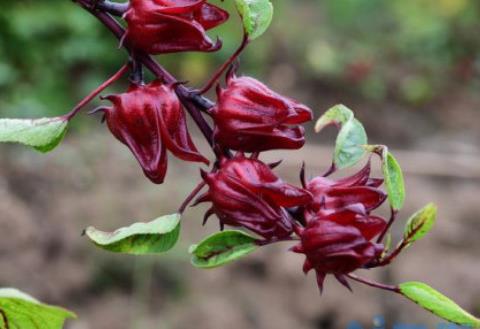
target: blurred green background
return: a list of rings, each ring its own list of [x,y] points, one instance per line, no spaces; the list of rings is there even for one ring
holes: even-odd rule
[[[473,93],[479,87],[478,75],[480,39],[477,34],[480,27],[480,2],[465,0],[297,0],[293,1],[275,1],[276,16],[273,28],[261,39],[253,44],[243,57],[245,71],[260,76],[268,74],[276,64],[290,64],[301,79],[301,84],[328,83],[328,88],[341,88],[375,101],[383,101],[391,98],[412,106],[423,105],[460,84]],[[0,107],[2,116],[38,116],[64,113],[79,99],[118,68],[125,59],[125,54],[116,48],[116,42],[90,15],[66,0],[18,0],[13,2],[1,1],[0,7]],[[234,20],[212,33],[221,36],[225,43],[224,49],[214,54],[187,54],[163,57],[162,62],[180,78],[196,83],[204,81],[212,70],[233,51],[239,39],[238,21]]]
[[[219,227],[214,219],[203,229],[200,224],[204,207],[187,211],[181,244],[167,256],[142,259],[108,254],[92,247],[79,234],[89,224],[107,230],[175,211],[180,203],[198,181],[198,166],[171,159],[166,183],[159,187],[147,182],[130,153],[98,123],[99,119],[82,115],[75,120],[63,144],[49,155],[39,155],[20,146],[0,146],[0,286],[14,286],[48,302],[63,305],[75,310],[81,319],[69,323],[68,329],[167,329],[254,329],[342,329],[355,320],[370,329],[374,315],[384,315],[389,325],[400,322],[435,325],[440,321],[406,301],[356,285],[354,297],[330,279],[321,298],[311,275],[305,279],[301,271],[302,258],[285,252],[286,246],[267,248],[238,263],[215,271],[198,271],[189,266],[188,246]],[[317,116],[340,101],[353,109],[365,125],[372,143],[387,143],[401,162],[407,182],[407,202],[402,219],[432,200],[440,205],[438,227],[389,269],[368,274],[383,282],[427,281],[473,312],[480,312],[479,258],[480,168],[480,0],[273,0],[276,14],[271,29],[247,49],[241,59],[241,73],[256,76],[280,92],[293,97],[311,106]],[[65,114],[82,98],[125,63],[126,55],[109,33],[93,17],[68,0],[0,0],[0,117],[38,117]],[[241,39],[241,26],[230,1],[211,1],[230,10],[233,19],[210,34],[224,39],[223,50],[210,54],[188,53],[157,57],[180,80],[189,80],[191,86],[201,86],[211,72],[235,50]],[[277,172],[288,181],[296,183],[301,162],[306,159],[310,175],[321,173],[329,166],[334,131],[317,136],[311,134],[303,152],[270,152],[263,156],[270,161],[286,159]],[[120,82],[104,93],[122,91],[127,82]],[[196,140],[203,154],[212,157],[206,143]],[[395,238],[402,234],[402,220],[395,227]],[[191,124],[192,134],[200,135]]]

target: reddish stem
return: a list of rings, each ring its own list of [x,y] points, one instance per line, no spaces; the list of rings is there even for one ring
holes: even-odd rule
[[[382,284],[365,278],[360,277],[354,274],[349,273],[351,274],[346,274],[347,277],[353,280],[366,285],[376,288],[393,292],[397,293],[401,293],[400,289],[398,286]]]
[[[337,168],[334,162],[332,162],[331,167],[330,165],[329,169],[321,176],[326,177],[330,176],[337,171]]]
[[[386,235],[391,228],[393,224],[394,223],[398,213],[398,211],[393,209],[394,208],[390,208],[391,210],[391,215],[388,223],[387,224],[387,225],[380,235],[377,240],[377,243],[382,243],[383,240]]]
[[[183,214],[184,212],[187,207],[195,197],[203,188],[206,184],[205,181],[202,181],[202,182],[198,184],[185,200],[180,207],[178,211],[179,214]]]
[[[237,50],[233,53],[229,59],[220,67],[206,84],[205,86],[198,91],[199,96],[200,95],[204,94],[210,90],[213,86],[219,79],[221,76],[228,68],[239,56],[246,47],[248,45],[249,41],[248,35],[245,31],[243,37],[243,38],[241,43]]]
[[[123,67],[110,78],[94,90],[86,97],[75,106],[69,113],[64,116],[67,120],[71,120],[82,108],[90,102],[109,86],[121,78],[129,69],[129,65],[125,64]]]
[[[377,267],[382,266],[388,265],[405,249],[408,245],[409,244],[405,241],[407,240],[402,240],[398,245],[393,251],[392,253],[382,260],[376,265]]]
[[[407,236],[402,239],[401,241],[393,251],[393,252],[382,260],[375,264],[374,263],[375,267],[380,266],[384,266],[389,264],[407,247],[411,244],[411,240],[417,233],[421,228],[421,225],[414,230]]]

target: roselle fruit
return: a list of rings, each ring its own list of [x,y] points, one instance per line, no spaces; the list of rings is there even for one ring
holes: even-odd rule
[[[302,189],[286,183],[276,176],[268,165],[258,160],[248,158],[239,152],[233,159],[221,159],[218,171],[209,174],[204,172],[203,177],[209,188],[208,192],[200,197],[196,202],[212,202],[212,208],[205,214],[205,222],[211,215],[216,214],[220,221],[222,227],[226,225],[245,228],[269,240],[285,238],[293,233],[293,219],[284,207],[295,207],[307,204],[313,200],[310,193]]]
[[[210,111],[215,123],[214,140],[221,145],[230,149],[246,152],[258,152],[275,149],[299,149],[305,144],[304,128],[299,125],[312,119],[312,111],[307,107],[289,98],[279,95],[257,80],[249,77],[236,77],[233,72],[227,75],[227,85],[225,89],[218,87],[217,92],[218,104]]]
[[[108,126],[113,135],[130,149],[140,164],[146,176],[153,182],[159,184],[163,182],[167,171],[167,149],[177,157],[186,161],[209,163],[206,158],[199,154],[188,132],[185,115],[180,102],[172,86],[163,84],[159,81],[155,81],[147,85],[132,84],[126,93],[105,97],[113,103],[112,107],[104,108],[105,118]]]
[[[324,220],[329,220],[343,225],[347,224],[356,227],[362,231],[368,240],[379,234],[385,228],[386,224],[384,219],[378,216],[372,215],[371,212],[380,206],[386,199],[386,193],[379,188],[383,180],[370,177],[370,161],[366,166],[357,173],[349,177],[337,180],[333,180],[325,177],[316,177],[306,184],[306,188],[313,196],[313,202],[308,205],[305,209],[305,217],[307,221],[313,218],[321,218]]]
[[[300,239],[300,243],[292,249],[294,252],[306,254],[306,258],[303,269],[306,274],[312,269],[316,271],[318,287],[322,290],[324,280],[327,274],[333,274],[344,285],[349,288],[345,275],[363,267],[380,256],[383,251],[383,245],[370,242],[374,237],[380,235],[386,228],[386,221],[381,217],[372,215],[371,212],[380,206],[386,200],[386,194],[379,188],[382,184],[383,180],[370,177],[370,161],[366,166],[357,173],[349,177],[335,180],[324,177],[316,177],[307,183],[303,182],[306,189],[313,195],[313,201],[304,208],[304,212],[306,223],[305,227],[296,226],[295,230]]]
[[[296,227],[296,232],[300,237],[300,243],[292,248],[292,251],[305,254],[306,258],[303,268],[305,274],[314,269],[316,273],[318,288],[322,291],[325,278],[327,274],[333,274],[337,280],[350,289],[349,285],[346,279],[345,275],[358,269],[380,256],[383,251],[383,245],[368,241],[365,232],[358,228],[351,225],[345,225],[339,224],[333,221],[318,218],[309,222],[306,228]]]
[[[124,16],[128,26],[125,38],[131,45],[150,54],[159,54],[186,51],[196,51],[209,52],[218,50],[221,46],[220,40],[214,43],[205,32],[227,21],[229,16],[227,12],[209,3],[205,0],[131,0],[130,5]]]

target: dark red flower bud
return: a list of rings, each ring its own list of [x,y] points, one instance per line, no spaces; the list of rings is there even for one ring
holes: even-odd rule
[[[279,95],[260,82],[250,77],[237,77],[233,74],[228,74],[226,89],[217,88],[218,103],[211,112],[215,122],[214,138],[216,142],[227,148],[247,152],[258,152],[275,149],[299,149],[305,144],[304,128],[297,125],[312,120],[312,111],[307,107],[291,99]]]
[[[386,194],[377,187],[383,183],[383,180],[370,178],[370,162],[361,171],[352,176],[335,181],[324,177],[316,177],[307,184],[307,190],[312,193],[314,200],[311,204],[306,207],[305,215],[307,221],[313,218],[319,218],[336,222],[343,225],[352,225],[360,230],[367,240],[371,239],[385,228],[386,223],[384,219],[380,217],[370,215],[371,211],[379,207],[386,200]]]
[[[296,227],[296,233],[300,236],[301,242],[291,250],[307,255],[304,265],[304,273],[315,269],[320,290],[322,290],[324,278],[328,274],[334,274],[337,280],[350,289],[345,275],[362,267],[380,256],[383,251],[383,245],[370,242],[373,238],[381,233],[386,227],[386,222],[383,218],[371,215],[371,211],[379,207],[386,200],[386,194],[378,188],[384,180],[370,178],[370,162],[361,170],[352,176],[338,180],[334,180],[324,177],[317,177],[306,184],[306,188],[313,196],[313,202],[305,207],[305,216],[307,223],[305,228]]]
[[[129,8],[125,15],[128,26],[126,37],[130,44],[150,54],[157,54],[186,51],[199,51],[208,52],[217,50],[222,46],[220,41],[213,43],[206,33],[206,31],[215,27],[226,21],[229,16],[227,12],[209,3],[205,0],[131,0]]]
[[[353,226],[346,225],[341,225],[332,221],[324,220],[318,220],[310,221],[306,228],[297,228],[297,232],[301,239],[301,243],[292,248],[292,251],[305,254],[306,258],[303,269],[304,273],[308,273],[313,268],[316,272],[318,286],[322,292],[324,280],[327,274],[333,274],[339,281],[350,289],[345,277],[345,275],[365,265],[375,258],[379,257],[383,250],[383,246],[379,244],[375,244],[367,240],[359,229]]]
[[[312,197],[308,192],[284,182],[273,173],[269,166],[257,160],[247,158],[242,154],[237,154],[235,158],[230,160],[222,159],[219,170],[211,174],[203,173],[204,178],[209,187],[209,191],[198,199],[196,203],[210,201],[213,205],[206,215],[205,222],[211,214],[216,214],[220,220],[221,226],[226,225],[246,228],[260,235],[268,240],[287,237],[293,232],[293,220],[284,207],[292,207],[304,205],[312,201]]]
[[[115,137],[130,148],[142,167],[146,175],[152,182],[160,184],[165,178],[167,167],[167,160],[166,149],[170,150],[174,155],[183,160],[188,161],[210,163],[197,150],[192,141],[187,129],[186,120],[181,104],[172,86],[165,85],[158,81],[145,85],[132,85],[126,93],[105,97],[113,103],[113,107],[105,108],[105,117],[109,128]]]

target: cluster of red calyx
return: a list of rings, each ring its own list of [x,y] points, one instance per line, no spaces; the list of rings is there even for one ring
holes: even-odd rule
[[[386,199],[385,193],[378,188],[384,180],[370,178],[370,162],[360,172],[353,176],[335,181],[324,177],[317,177],[306,184],[306,188],[313,196],[313,201],[304,209],[306,222],[305,227],[296,226],[296,232],[301,239],[299,244],[292,248],[294,252],[306,254],[306,258],[303,269],[305,273],[313,269],[315,270],[319,287],[321,291],[326,274],[333,274],[343,284],[349,288],[345,275],[366,265],[380,256],[384,249],[383,245],[371,242],[373,238],[381,234],[386,228],[386,221],[380,217],[371,215],[371,211],[379,207]]]
[[[264,31],[270,21],[273,8],[271,0],[236,0],[235,4],[244,24],[242,44],[200,89],[189,88],[186,82],[179,82],[149,55],[188,51],[213,52],[221,47],[221,42],[213,43],[206,32],[228,20],[230,14],[206,0],[129,0],[123,3],[106,0],[74,0],[99,19],[122,42],[129,54],[129,60],[119,71],[93,91],[67,114],[48,121],[45,129],[65,129],[67,124],[81,109],[109,86],[130,71],[130,86],[125,93],[103,97],[112,103],[110,107],[101,107],[91,112],[103,111],[104,119],[115,138],[128,147],[149,179],[156,184],[164,183],[167,171],[167,150],[181,160],[209,165],[209,160],[199,153],[188,131],[185,108],[210,145],[215,157],[211,171],[200,170],[201,181],[180,206],[176,214],[168,217],[177,221],[196,197],[195,204],[208,203],[203,225],[215,214],[222,230],[227,226],[250,232],[253,236],[237,231],[221,232],[207,238],[191,249],[194,266],[210,268],[228,263],[261,246],[287,241],[291,242],[290,251],[304,255],[303,273],[314,270],[321,293],[327,275],[331,275],[350,290],[350,280],[404,295],[430,311],[440,297],[451,311],[435,311],[447,320],[465,324],[478,323],[477,319],[429,287],[417,282],[408,282],[397,286],[381,284],[358,276],[353,271],[388,265],[413,242],[423,237],[435,220],[436,208],[432,203],[413,215],[408,222],[402,241],[391,251],[382,244],[404,202],[404,184],[401,171],[395,159],[385,146],[367,145],[362,125],[344,105],[335,106],[319,119],[316,129],[335,123],[340,130],[337,140],[335,158],[327,174],[306,181],[304,165],[300,173],[300,183],[298,187],[284,181],[273,171],[281,162],[270,164],[261,161],[264,151],[301,149],[305,143],[305,131],[302,125],[312,120],[313,110],[291,98],[281,95],[254,78],[236,75],[238,57],[246,47]],[[371,177],[370,160],[357,174],[339,179],[330,178],[337,170],[358,162],[366,150],[381,156],[388,170],[385,174],[391,213],[388,221],[372,213],[385,203],[387,195],[381,188],[385,180]],[[32,145],[44,152],[57,145],[61,136],[50,134],[51,143],[44,145],[41,138]],[[148,83],[144,82],[143,67],[148,68],[158,79]],[[216,102],[202,96],[217,84]],[[123,17],[127,26],[126,30],[113,16]],[[338,157],[338,147],[347,155]],[[5,140],[23,141],[22,137]],[[218,82],[225,75],[225,83]],[[209,190],[197,196],[204,188]],[[211,121],[204,119],[209,114]]]
[[[304,273],[315,270],[321,290],[326,274],[332,274],[343,284],[348,287],[346,275],[359,268],[366,267],[378,260],[384,248],[371,240],[385,231],[387,226],[385,219],[370,214],[385,201],[386,195],[379,188],[384,181],[370,178],[370,163],[354,176],[338,180],[317,177],[299,187],[283,182],[273,171],[274,165],[268,165],[259,160],[260,152],[271,150],[299,149],[305,144],[305,132],[302,124],[312,120],[312,111],[303,104],[274,92],[262,83],[250,77],[237,77],[233,68],[227,75],[225,87],[217,86],[217,103],[209,109],[202,108],[213,118],[214,128],[211,138],[217,157],[211,173],[201,170],[203,181],[181,207],[180,213],[204,184],[209,190],[197,199],[197,203],[210,202],[211,206],[205,215],[204,223],[214,214],[219,218],[221,229],[227,226],[246,229],[260,236],[264,243],[297,239],[300,243],[291,249],[295,252],[305,254]],[[190,137],[182,104],[175,91],[176,86],[156,81],[146,85],[137,80],[126,93],[105,97],[113,103],[113,107],[103,108],[108,126],[115,137],[130,148],[149,179],[155,183],[163,183],[167,170],[167,149],[179,158],[188,161],[210,163],[197,150]],[[128,26],[125,38],[131,49],[157,54],[191,50],[202,51],[213,51],[221,47],[220,43],[214,44],[205,33],[228,19],[228,13],[204,0],[131,0],[123,13]],[[222,71],[206,87],[213,85]],[[233,157],[230,151],[238,151]],[[192,91],[193,96],[200,96]]]
[[[131,0],[129,8],[125,14],[125,19],[128,24],[126,39],[131,45],[150,54],[157,54],[187,51],[197,51],[208,52],[218,50],[221,46],[221,41],[213,42],[205,32],[225,22],[229,16],[227,12],[209,3],[205,0]]]
[[[167,171],[167,149],[180,159],[187,161],[210,163],[206,158],[199,154],[188,133],[185,114],[181,104],[172,86],[163,84],[159,81],[155,81],[147,85],[132,84],[126,93],[105,97],[113,103],[112,107],[104,108],[107,125],[116,138],[130,148],[140,164],[148,178],[153,182],[159,184],[163,182]]]

